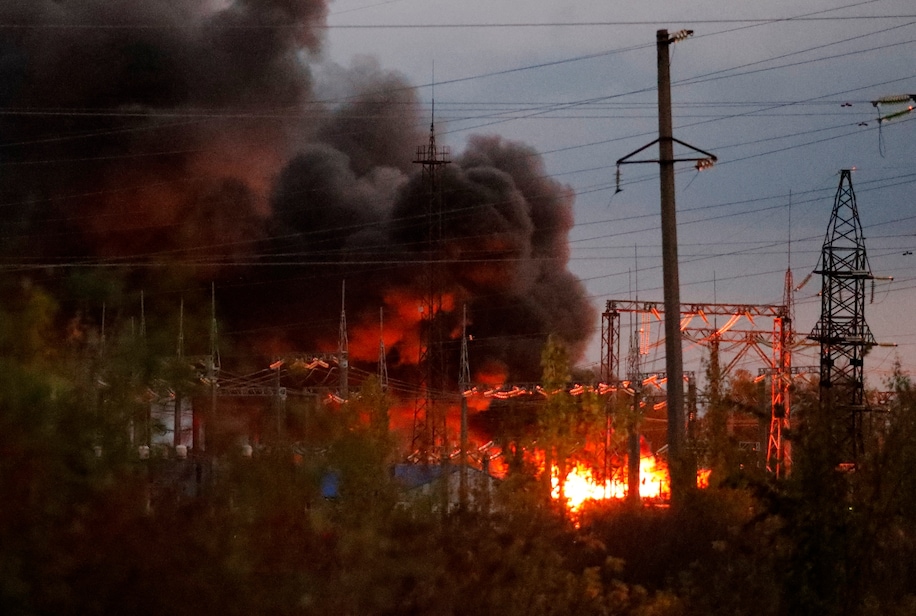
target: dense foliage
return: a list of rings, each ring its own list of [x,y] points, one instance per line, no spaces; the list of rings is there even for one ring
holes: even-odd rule
[[[729,464],[728,439],[716,441],[720,480],[676,510],[615,503],[593,504],[576,517],[560,515],[545,498],[542,480],[523,465],[511,468],[488,509],[446,513],[428,502],[408,501],[388,470],[392,460],[384,390],[369,382],[362,401],[322,419],[322,441],[304,452],[277,447],[249,458],[238,455],[207,461],[201,489],[192,494],[168,483],[168,466],[178,460],[139,459],[125,429],[133,417],[138,364],[156,370],[135,347],[112,334],[105,395],[86,383],[93,373],[92,332],[65,344],[57,304],[37,287],[7,286],[0,324],[0,612],[12,615],[55,614],[623,614],[664,616],[766,614],[904,615],[916,611],[916,400],[910,381],[902,374],[893,379],[893,400],[868,425],[868,453],[854,474],[837,473],[831,442],[829,410],[819,408],[814,392],[797,391],[792,474],[778,484],[756,469]],[[539,425],[559,456],[574,436],[565,401],[555,401]],[[560,348],[551,346],[544,364],[555,365]],[[336,481],[333,495],[322,491],[330,472]]]

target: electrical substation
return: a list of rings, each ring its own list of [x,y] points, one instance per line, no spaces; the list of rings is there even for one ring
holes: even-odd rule
[[[690,36],[691,31],[657,33],[659,80],[659,138],[617,161],[619,190],[621,164],[657,163],[661,171],[665,301],[609,299],[601,316],[599,372],[593,382],[569,383],[565,393],[598,395],[609,409],[614,404],[633,405],[633,416],[624,427],[615,425],[608,410],[601,454],[604,481],[609,479],[620,456],[611,434],[626,431],[627,484],[630,496],[638,498],[640,448],[643,440],[655,444],[655,454],[667,460],[672,473],[669,495],[696,485],[697,459],[705,447],[695,425],[709,401],[698,395],[698,367],[683,368],[682,343],[705,349],[708,379],[726,379],[740,363],[756,359],[760,364],[755,380],[765,402],[761,407],[726,419],[727,430],[746,454],[745,461],[780,479],[792,471],[793,380],[818,376],[821,402],[841,426],[842,463],[853,466],[865,446],[861,427],[869,409],[864,387],[864,357],[875,342],[864,319],[866,282],[874,278],[869,269],[849,169],[842,172],[817,272],[822,279],[820,319],[807,339],[820,345],[820,366],[793,365],[793,350],[808,342],[797,335],[793,303],[794,284],[791,266],[786,270],[782,305],[679,301],[673,167],[676,162],[694,162],[698,170],[710,169],[717,157],[672,137],[668,47]],[[221,364],[217,328],[216,289],[211,289],[210,350],[206,355],[185,356],[181,321],[175,363],[184,381],[151,385],[146,409],[130,432],[133,445],[145,460],[158,446],[161,456],[197,462],[196,480],[210,476],[213,460],[228,454],[256,457],[265,451],[289,449],[308,456],[315,415],[321,407],[346,405],[360,396],[360,383],[373,372],[356,367],[357,382],[352,385],[346,312],[346,282],[341,280],[341,308],[336,351],[288,352],[271,357],[263,369],[249,374],[233,374]],[[491,442],[470,442],[467,400],[502,401],[524,398],[542,400],[553,394],[538,383],[473,383],[473,352],[468,348],[467,307],[463,307],[459,358],[449,357],[449,334],[445,320],[442,282],[445,274],[443,170],[451,162],[449,148],[437,144],[434,114],[427,144],[418,146],[413,163],[421,167],[424,238],[420,252],[424,268],[416,378],[407,395],[413,397],[409,445],[401,449],[401,465],[424,467],[425,472],[397,472],[419,484],[452,476],[449,465],[458,465],[458,489],[453,489],[455,506],[467,507],[469,472],[490,475],[490,461],[504,454]],[[383,311],[379,308],[379,357],[375,373],[382,391],[390,395]],[[664,347],[667,372],[643,372],[640,357]],[[657,143],[660,156],[647,161],[633,158]],[[648,333],[655,323],[663,324],[664,336],[652,342]],[[696,155],[675,158],[674,144],[690,148]],[[154,422],[172,435],[155,437]],[[683,488],[677,487],[677,470],[681,465]],[[626,329],[620,324],[624,314],[629,318]],[[713,396],[718,385],[706,383]]]

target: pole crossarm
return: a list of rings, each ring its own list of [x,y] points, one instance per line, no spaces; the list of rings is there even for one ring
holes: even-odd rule
[[[678,143],[706,157],[702,159],[694,158],[698,172],[711,166],[717,160],[713,155],[674,138],[673,133],[669,46],[692,35],[692,30],[681,30],[671,34],[665,28],[656,31],[656,51],[658,79],[658,138],[653,142],[618,160],[616,172],[616,192],[620,192],[620,165],[629,162],[652,162],[659,166],[660,205],[662,242],[662,266],[664,299],[667,309],[665,319],[665,345],[666,371],[672,374],[683,373],[683,354],[676,311],[680,305],[680,292],[675,194],[675,165],[678,161],[674,154],[674,144]],[[679,388],[671,388],[668,393],[668,439],[672,502],[678,507],[696,482],[695,462],[686,451],[687,427],[684,392]],[[629,161],[632,157],[654,144],[658,144],[658,158],[653,161]],[[607,372],[614,376],[616,365],[607,364]]]
[[[697,171],[707,170],[717,162],[717,157],[713,154],[682,141],[672,136],[658,138],[621,158],[616,161],[615,194],[621,192],[620,183],[621,177],[620,166],[628,164],[645,164],[649,163],[660,164],[672,164],[678,162],[695,162]],[[698,157],[669,157],[662,155],[657,158],[651,159],[629,160],[629,159],[654,145],[668,144],[668,149],[672,149],[672,144],[676,143],[702,155]]]
[[[669,162],[692,162],[710,160],[717,163],[717,157],[711,153],[691,145],[674,137],[668,137],[670,141],[678,144],[703,155],[702,157],[673,158]],[[629,159],[652,146],[661,142],[662,138],[658,138],[626,155],[616,161],[616,165],[633,164],[659,163],[662,159],[652,159],[630,160]]]

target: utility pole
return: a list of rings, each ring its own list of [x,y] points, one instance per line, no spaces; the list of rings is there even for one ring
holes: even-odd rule
[[[663,288],[665,318],[666,372],[672,378],[667,389],[669,466],[671,478],[672,501],[676,501],[678,496],[687,486],[683,471],[683,457],[686,438],[686,423],[683,388],[677,381],[683,370],[683,363],[679,316],[680,299],[675,194],[673,135],[670,84],[669,36],[667,30],[658,30],[657,35],[657,47],[660,187],[661,209]]]
[[[459,501],[460,511],[466,511],[468,504],[468,404],[465,394],[470,386],[470,375],[467,342],[467,308],[466,303],[463,308],[462,334],[459,382],[459,387],[461,398],[460,439]]]
[[[675,162],[694,161],[698,171],[709,167],[717,160],[714,155],[673,138],[670,86],[670,69],[669,46],[692,35],[693,30],[682,30],[670,35],[666,29],[659,29],[657,33],[657,47],[659,138],[617,161],[619,193],[619,165],[638,163],[657,163],[660,168],[660,186],[665,334],[666,370],[671,380],[667,389],[668,429],[668,461],[671,480],[671,497],[673,503],[683,502],[685,494],[695,486],[695,477],[686,458],[686,421],[684,389],[679,376],[683,374],[683,360],[679,317],[680,307],[674,168]],[[659,159],[632,161],[628,159],[657,143],[659,147]],[[703,157],[674,158],[674,142],[703,155]]]

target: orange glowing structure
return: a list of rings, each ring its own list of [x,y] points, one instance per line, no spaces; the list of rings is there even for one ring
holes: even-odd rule
[[[711,343],[728,342],[738,349],[736,356],[721,370],[725,375],[752,349],[766,365],[765,369],[771,376],[771,421],[766,460],[767,469],[778,477],[784,475],[789,466],[789,448],[783,434],[788,430],[790,413],[789,386],[791,371],[791,345],[794,339],[789,298],[788,294],[785,305],[705,304],[684,303],[680,304],[681,320],[680,329],[684,338],[696,344],[705,345]],[[659,321],[664,308],[663,303],[622,300],[608,300],[606,309],[602,316],[601,357],[601,379],[611,383],[619,372],[620,313],[653,314]],[[757,317],[771,318],[773,322],[770,349],[765,349],[765,331],[757,327],[755,321]],[[708,327],[708,316],[728,316],[728,322],[720,327]],[[731,329],[745,318],[753,328],[749,330]],[[707,327],[694,328],[689,326],[696,316],[701,318]]]
[[[592,470],[578,462],[567,474],[563,490],[567,506],[572,513],[578,512],[587,501],[622,500],[627,497],[627,476],[615,476],[603,482],[596,478]],[[647,501],[667,502],[670,497],[670,480],[667,466],[662,459],[651,456],[643,456],[640,462],[640,498]],[[559,499],[560,491],[558,469],[554,466],[551,478],[552,498]],[[697,473],[697,487],[703,489],[708,488],[710,469],[700,469]]]

